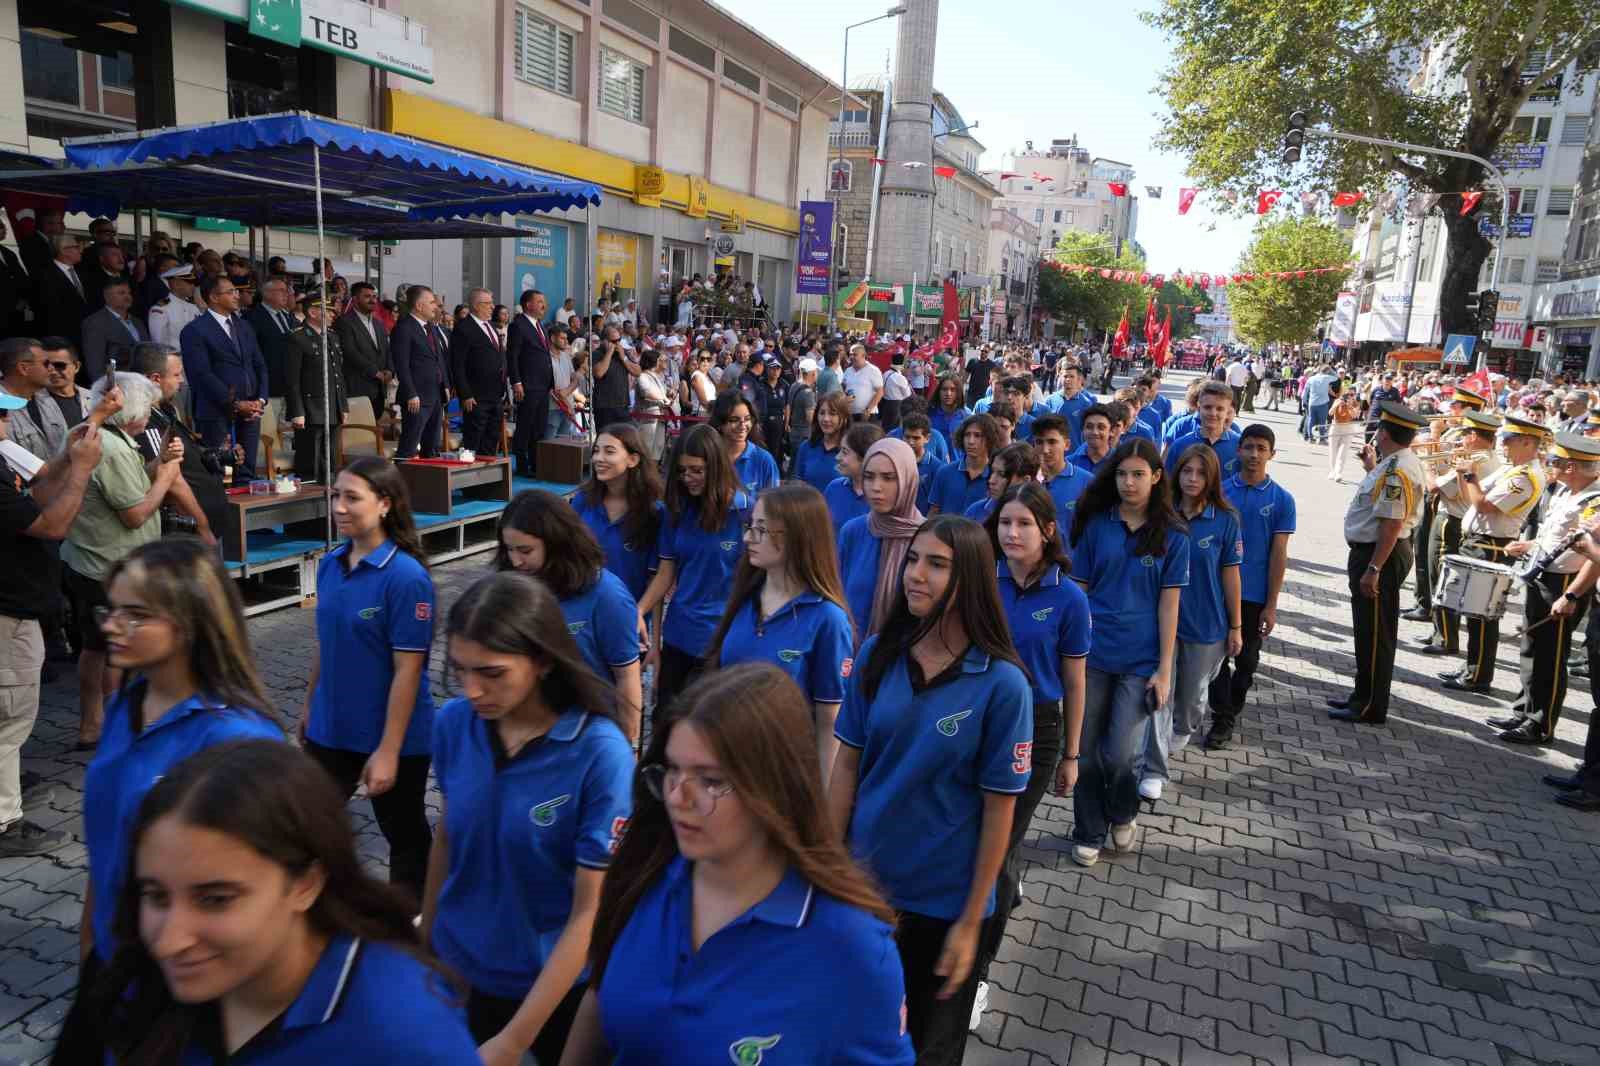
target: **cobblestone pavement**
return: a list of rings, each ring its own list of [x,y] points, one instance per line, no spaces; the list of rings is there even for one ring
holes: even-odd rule
[[[1345,691],[1353,671],[1340,518],[1354,487],[1325,480],[1326,452],[1300,443],[1292,414],[1260,413],[1281,435],[1274,475],[1297,497],[1300,518],[1276,632],[1269,638],[1238,744],[1221,755],[1189,750],[1174,759],[1174,782],[1156,812],[1141,817],[1138,850],[1084,872],[1069,861],[1070,803],[1046,797],[1027,842],[1026,898],[991,973],[991,1007],[968,1046],[967,1063],[1156,1066],[1473,1063],[1488,1066],[1600,1063],[1600,821],[1557,806],[1539,776],[1575,765],[1592,705],[1586,685],[1577,681],[1552,749],[1509,749],[1481,724],[1514,693],[1516,624],[1506,624],[1497,700],[1442,692],[1433,680],[1439,662],[1401,649],[1388,725],[1376,729],[1331,723],[1322,697]],[[52,857],[0,863],[0,1066],[44,1061],[72,993],[86,853],[79,843]],[[57,783],[55,801],[31,817],[78,831],[84,756],[69,751],[76,722],[71,674],[46,689],[40,722],[23,762]],[[251,622],[265,673],[282,707],[298,712],[312,634],[311,613],[287,609]],[[486,565],[481,555],[437,568],[442,607]],[[353,803],[364,853],[381,866],[387,852],[364,800]],[[1422,633],[1402,622],[1402,641]]]

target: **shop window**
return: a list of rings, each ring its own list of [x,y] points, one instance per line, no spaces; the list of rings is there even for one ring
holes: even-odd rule
[[[25,30],[21,37],[21,59],[25,97],[76,107],[81,106],[81,78],[79,72],[78,51],[67,46],[59,40]]]
[[[133,56],[126,52],[118,52],[115,57],[100,57],[100,79],[103,87],[129,92],[133,92],[135,87],[134,82],[135,73]]]

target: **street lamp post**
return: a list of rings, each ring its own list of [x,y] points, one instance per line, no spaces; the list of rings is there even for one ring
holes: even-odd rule
[[[834,227],[839,226],[841,198],[835,186],[833,164],[843,160],[844,134],[844,117],[848,95],[848,43],[850,30],[905,14],[907,9],[904,5],[889,8],[885,14],[846,26],[844,32],[844,45],[841,84],[841,94],[837,122],[838,153],[829,164],[828,187],[834,199]],[[837,327],[837,271],[838,267],[837,242],[835,234],[830,232],[829,307],[829,329]],[[890,107],[892,102],[886,98],[883,103],[884,108]]]

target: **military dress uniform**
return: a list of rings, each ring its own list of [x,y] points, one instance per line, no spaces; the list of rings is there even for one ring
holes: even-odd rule
[[[1346,568],[1352,604],[1356,668],[1354,690],[1346,701],[1330,700],[1335,709],[1331,717],[1379,725],[1386,720],[1398,632],[1400,587],[1413,561],[1412,534],[1421,517],[1423,473],[1420,461],[1407,445],[1379,460],[1359,485],[1344,518],[1345,535],[1350,551]],[[1379,568],[1377,597],[1369,598],[1361,592],[1361,582],[1371,569],[1382,520],[1399,520],[1400,532],[1392,550]],[[1380,424],[1415,430],[1425,425],[1425,419],[1402,404],[1386,401],[1381,404]]]
[[[1435,486],[1438,503],[1438,518],[1430,530],[1426,545],[1427,569],[1431,579],[1430,585],[1437,593],[1445,558],[1461,551],[1463,522],[1470,509],[1457,470],[1453,466],[1436,479]],[[1432,654],[1459,655],[1459,619],[1455,612],[1446,609],[1435,595],[1432,613],[1434,632],[1422,646],[1423,651]],[[1491,447],[1473,455],[1472,474],[1480,483],[1502,466]],[[1458,440],[1474,430],[1493,433],[1502,420],[1496,415],[1472,410],[1466,417],[1467,421]]]
[[[1416,606],[1401,617],[1414,621],[1434,621],[1436,631],[1427,643],[1434,644],[1439,641],[1438,620],[1434,610],[1438,571],[1433,555],[1432,546],[1445,520],[1443,502],[1438,492],[1431,490],[1425,493],[1421,519],[1413,536],[1415,548],[1414,579]],[[1468,412],[1485,410],[1488,400],[1462,387],[1456,387],[1448,402],[1453,409],[1464,415]],[[1451,424],[1440,433],[1438,440],[1447,445],[1454,443],[1462,431],[1458,419],[1453,417],[1445,421]],[[1413,441],[1414,446],[1424,441]]]
[[[320,473],[326,470],[325,439],[329,427],[343,423],[348,407],[342,350],[337,332],[327,325],[326,318],[321,333],[306,323],[288,333],[285,352],[286,418],[305,418],[305,428],[295,431],[294,466],[295,474],[305,481],[321,480]],[[325,336],[327,347],[327,372],[325,376],[321,342]]]

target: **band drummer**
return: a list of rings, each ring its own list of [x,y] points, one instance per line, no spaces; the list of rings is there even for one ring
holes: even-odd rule
[[[1438,563],[1433,559],[1431,547],[1443,524],[1441,498],[1431,481],[1427,481],[1422,516],[1413,537],[1416,548],[1415,573],[1416,606],[1400,616],[1410,621],[1437,623],[1434,608],[1438,576]],[[1449,449],[1457,447],[1464,432],[1464,415],[1470,411],[1488,409],[1488,400],[1467,388],[1451,385],[1446,415],[1432,417],[1424,434],[1413,446],[1422,459],[1421,447]],[[1436,634],[1424,643],[1438,643]],[[1426,475],[1428,458],[1423,458]]]
[[[1438,500],[1435,520],[1429,530],[1426,547],[1429,586],[1433,591],[1433,634],[1419,642],[1418,650],[1427,655],[1460,655],[1459,619],[1455,612],[1445,608],[1440,599],[1440,579],[1444,559],[1461,551],[1462,524],[1472,505],[1462,490],[1462,475],[1457,468],[1464,457],[1473,476],[1479,485],[1502,465],[1495,450],[1496,434],[1503,422],[1499,414],[1473,409],[1466,413],[1452,453],[1423,460],[1425,475]],[[1435,479],[1433,466],[1442,461],[1448,464]],[[1423,533],[1420,525],[1417,536]]]

